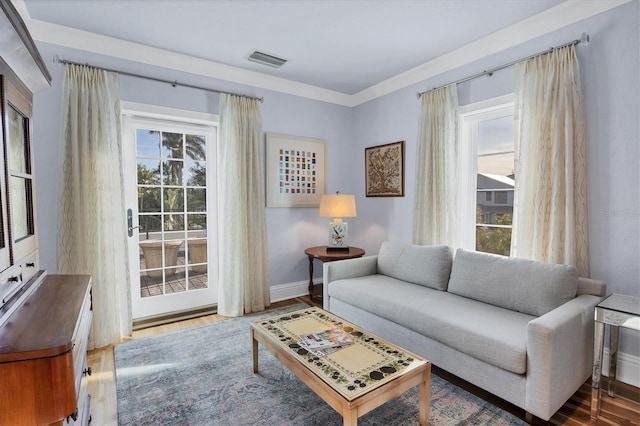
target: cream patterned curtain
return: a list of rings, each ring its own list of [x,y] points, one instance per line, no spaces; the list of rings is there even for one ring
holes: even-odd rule
[[[457,246],[458,186],[458,102],[456,85],[451,85],[443,88],[424,93],[421,97],[421,109],[418,127],[416,165],[416,187],[414,207],[414,219],[413,242],[420,245],[448,245],[453,247]]]
[[[511,254],[515,256],[548,262],[574,265],[582,277],[590,276],[587,201],[586,156],[586,144],[580,71],[574,45],[555,50],[516,65],[516,112],[519,122],[518,137],[516,141],[516,178],[513,232]]]
[[[59,274],[88,274],[92,275],[93,339],[96,348],[118,342],[120,338],[131,334],[131,318],[128,252],[127,248],[123,191],[122,152],[119,118],[119,100],[117,75],[85,66],[66,65],[63,86],[62,111],[62,135],[60,153],[57,265]]]
[[[220,101],[219,178],[219,223],[220,269],[218,313],[225,316],[240,316],[246,313],[262,311],[270,304],[267,258],[264,168],[262,128],[258,100],[234,95],[221,94]]]

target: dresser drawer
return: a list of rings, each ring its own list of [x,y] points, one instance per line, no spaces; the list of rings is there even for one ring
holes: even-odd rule
[[[35,250],[17,264],[10,267],[0,273],[0,306],[4,305],[16,292],[22,288],[23,284],[29,281],[39,270],[38,251]]]
[[[22,277],[21,270],[19,265],[15,265],[9,268],[8,268],[0,273],[0,298],[2,299],[0,305],[1,306],[8,302],[11,297],[21,288],[24,281]]]
[[[73,355],[74,369],[76,388],[76,395],[80,396],[80,387],[85,369],[87,348],[92,319],[91,300],[90,301],[91,293],[89,290],[86,295],[83,305],[77,324],[73,339]]]
[[[20,263],[20,271],[22,278],[23,282],[28,281],[39,269],[39,254],[37,250],[36,250],[23,259]]]

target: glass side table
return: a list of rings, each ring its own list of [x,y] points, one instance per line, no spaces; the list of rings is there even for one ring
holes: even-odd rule
[[[591,419],[598,419],[600,411],[601,378],[605,331],[605,326],[609,327],[610,336],[609,365],[609,381],[608,396],[615,397],[615,386],[619,331],[620,327],[632,329],[640,331],[640,297],[612,294],[595,307],[594,342],[594,360],[592,382],[591,409]]]

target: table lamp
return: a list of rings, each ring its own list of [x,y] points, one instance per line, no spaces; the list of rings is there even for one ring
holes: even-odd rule
[[[329,240],[327,250],[349,250],[348,243],[348,224],[341,219],[345,217],[356,217],[356,211],[355,196],[352,194],[341,194],[337,191],[336,194],[327,194],[322,196],[319,209],[320,217],[330,217],[334,218],[332,222],[329,222]]]

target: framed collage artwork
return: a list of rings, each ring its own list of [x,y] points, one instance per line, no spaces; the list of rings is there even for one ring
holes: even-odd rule
[[[318,207],[326,186],[326,145],[324,140],[300,137],[271,133],[266,133],[266,163],[267,207]]]

